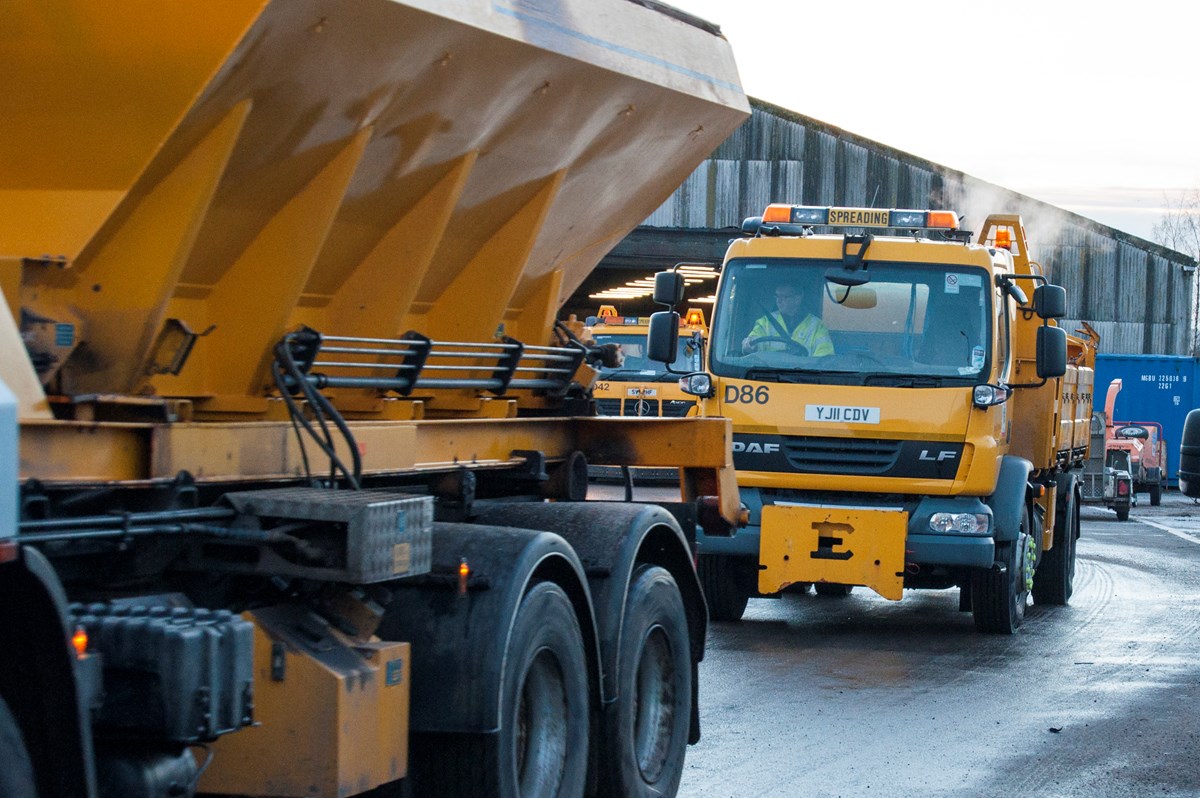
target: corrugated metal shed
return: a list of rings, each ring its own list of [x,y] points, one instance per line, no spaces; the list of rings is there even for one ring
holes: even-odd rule
[[[759,215],[769,202],[904,208],[953,208],[965,217],[965,228],[978,227],[989,213],[1020,213],[1026,221],[1033,256],[1042,263],[1050,279],[1067,287],[1069,318],[1062,325],[1070,331],[1085,319],[1102,335],[1101,351],[1126,354],[1192,354],[1194,262],[1184,255],[1037,200],[755,99],[751,118],[729,137],[645,223],[629,240],[654,228],[712,231],[739,226],[745,217]]]

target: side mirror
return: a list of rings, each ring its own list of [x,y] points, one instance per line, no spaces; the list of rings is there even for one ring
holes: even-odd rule
[[[1037,328],[1036,339],[1036,366],[1037,374],[1040,379],[1050,379],[1060,377],[1066,373],[1067,365],[1067,333],[1062,328],[1046,326],[1041,326]]]
[[[1062,286],[1047,284],[1036,286],[1033,295],[1033,303],[1036,314],[1042,319],[1053,319],[1064,318],[1066,314],[1066,291]]]
[[[1184,424],[1181,441],[1179,466],[1177,475],[1179,488],[1182,494],[1194,498],[1200,498],[1200,409],[1194,409],[1187,414]]]
[[[653,295],[653,301],[658,304],[673,308],[681,303],[684,295],[685,285],[683,276],[675,271],[664,271],[656,274]]]
[[[667,364],[673,363],[677,357],[680,317],[678,313],[671,311],[660,311],[651,315],[647,336],[647,356],[650,360]],[[673,273],[659,273],[658,278],[663,275]]]

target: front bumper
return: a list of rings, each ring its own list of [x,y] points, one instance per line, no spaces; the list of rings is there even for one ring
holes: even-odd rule
[[[870,496],[821,497],[821,501],[801,495],[763,497],[759,490],[743,489],[742,498],[750,510],[750,524],[728,537],[697,536],[699,553],[754,557],[760,565],[759,591],[770,593],[797,582],[830,582],[865,585],[887,598],[899,599],[908,565],[984,568],[992,566],[995,556],[992,534],[939,534],[930,530],[929,519],[936,512],[981,513],[991,516],[991,510],[977,497],[917,497],[891,505],[883,501],[873,505]]]

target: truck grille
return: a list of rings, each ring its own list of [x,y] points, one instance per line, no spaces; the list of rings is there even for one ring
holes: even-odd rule
[[[668,417],[684,417],[695,404],[695,402],[687,400],[667,400],[663,402],[662,415]]]
[[[659,401],[655,399],[625,399],[623,415],[628,416],[651,417],[655,417],[659,415]]]
[[[614,416],[618,415],[652,417],[685,417],[694,405],[695,401],[685,400],[666,400],[660,403],[657,399],[607,399],[597,399],[597,411],[599,415]]]
[[[613,416],[621,414],[621,399],[597,399],[597,411],[599,415]]]
[[[793,469],[808,473],[879,475],[890,471],[895,465],[901,449],[902,441],[881,439],[858,439],[811,437],[786,437],[783,444],[783,451]]]

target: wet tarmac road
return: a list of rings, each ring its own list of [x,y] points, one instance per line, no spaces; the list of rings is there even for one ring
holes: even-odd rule
[[[1156,509],[1143,500],[1124,524],[1109,510],[1085,505],[1075,592],[1069,607],[1030,607],[1023,627],[1012,638],[977,634],[970,614],[958,612],[958,591],[907,591],[902,602],[888,602],[860,587],[846,599],[801,595],[752,600],[742,623],[713,623],[700,673],[703,740],[689,750],[679,795],[686,798],[773,796],[1088,796],[1200,796],[1200,505],[1171,492]]]
[[[1023,627],[1012,638],[977,634],[969,613],[959,613],[957,591],[907,591],[903,602],[888,602],[861,588],[845,599],[800,595],[752,600],[743,623],[713,623],[700,675],[703,740],[689,750],[680,797],[735,796],[1200,796],[1200,507],[1172,492],[1157,509],[1139,505],[1125,524],[1103,508],[1084,506],[1075,594],[1069,607],[1030,607]]]

